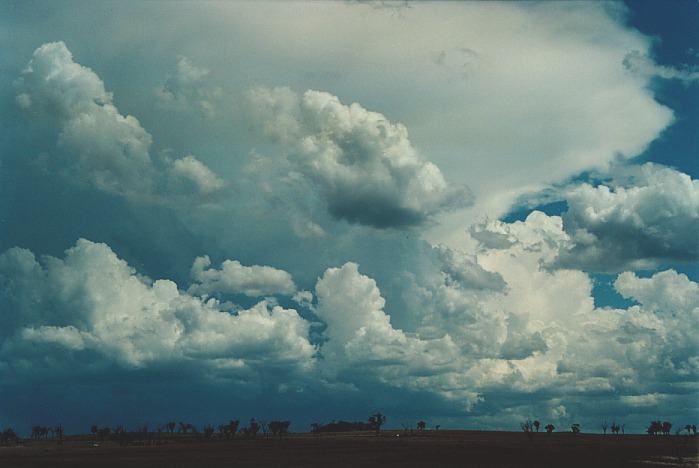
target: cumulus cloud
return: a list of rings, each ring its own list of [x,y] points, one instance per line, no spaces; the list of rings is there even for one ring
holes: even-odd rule
[[[678,80],[686,84],[690,84],[699,81],[699,68],[686,65],[680,68],[656,64],[649,56],[642,53],[639,51],[635,50],[630,52],[624,57],[623,64],[628,70],[634,73],[649,77],[656,77],[673,80]]]
[[[185,294],[172,280],[152,280],[139,274],[107,246],[80,239],[61,259],[47,256],[38,261],[29,250],[13,248],[0,255],[0,307],[4,326],[0,331],[0,368],[41,375],[46,352],[61,349],[49,366],[55,371],[70,362],[73,369],[93,369],[112,362],[125,369],[145,369],[172,364],[195,367],[209,373],[240,378],[277,369],[269,378],[281,383],[292,374],[310,386],[330,391],[340,385],[362,391],[382,387],[427,394],[479,414],[503,411],[509,406],[501,397],[520,399],[563,421],[576,414],[601,394],[613,395],[625,408],[645,407],[648,394],[659,400],[686,397],[686,389],[699,376],[698,342],[693,332],[699,324],[699,284],[669,269],[644,279],[628,272],[619,275],[614,288],[638,303],[626,309],[596,308],[592,297],[592,280],[582,271],[547,268],[559,248],[551,239],[563,236],[560,221],[537,212],[508,233],[508,247],[483,248],[466,262],[455,253],[440,252],[445,268],[433,281],[413,287],[412,306],[421,310],[422,323],[413,330],[395,327],[377,281],[362,273],[355,262],[326,270],[316,283],[314,292],[297,291],[288,273],[268,267],[248,267],[229,261],[212,270],[208,257],[199,257],[192,268],[195,282]],[[266,299],[247,309],[192,295],[198,287],[202,293],[287,294],[323,322],[316,346],[309,341],[312,322]],[[473,277],[448,270],[477,269],[483,270]],[[531,403],[531,393],[546,395],[539,403]]]
[[[207,295],[214,293],[243,294],[252,297],[266,296],[279,294],[290,296],[296,292],[296,287],[291,276],[288,272],[268,266],[245,266],[234,260],[224,260],[220,269],[210,268],[211,262],[207,255],[196,259],[192,266],[190,274],[195,283],[188,289],[191,294]]]
[[[155,89],[157,101],[161,108],[167,110],[190,111],[194,109],[198,110],[206,117],[213,117],[216,113],[217,104],[222,100],[222,89],[209,85],[208,80],[211,73],[209,69],[196,66],[187,57],[179,55],[177,59],[175,70],[168,78],[165,83]]]
[[[699,200],[699,181],[673,169],[653,164],[646,164],[636,171],[627,186],[615,185],[600,185],[595,187],[584,183],[565,194],[569,209],[563,215],[564,230],[570,237],[569,245],[561,251],[559,264],[605,271],[615,271],[626,268],[650,268],[662,262],[693,262],[699,260]]]
[[[442,245],[434,247],[434,249],[441,261],[441,270],[448,275],[450,280],[459,283],[459,285],[465,288],[500,290],[504,289],[506,285],[500,274],[484,270],[477,262],[477,258],[469,258],[465,253],[459,252]]]
[[[174,282],[167,280],[152,280],[140,275],[106,245],[80,239],[75,246],[67,250],[64,258],[44,257],[40,263],[29,250],[13,248],[0,255],[0,293],[3,327],[0,333],[0,360],[18,369],[26,363],[32,364],[32,345],[52,346],[67,352],[90,352],[96,361],[114,362],[126,368],[142,368],[153,364],[194,362],[212,371],[245,373],[282,365],[299,370],[310,367],[315,349],[308,341],[309,324],[294,311],[263,301],[248,309],[228,309],[213,299],[207,301],[180,291]]]
[[[250,91],[247,96],[251,113],[260,123],[266,133],[280,143],[290,148],[292,162],[319,190],[331,213],[338,218],[382,228],[420,225],[437,212],[464,205],[468,199],[466,190],[449,187],[443,175],[437,166],[421,157],[410,141],[405,126],[391,122],[382,114],[369,111],[356,103],[347,106],[330,93],[309,90],[300,96],[287,88],[258,88]]]
[[[367,383],[378,382],[394,387],[434,392],[445,398],[459,400],[463,408],[469,408],[479,400],[479,395],[459,371],[460,363],[459,350],[448,335],[434,339],[423,339],[393,327],[388,314],[384,311],[385,301],[375,281],[359,272],[357,264],[349,262],[339,268],[329,268],[318,281],[315,289],[318,302],[315,312],[327,325],[324,335],[327,340],[320,349],[324,357],[322,370],[331,375],[333,379],[349,379],[349,382],[360,387]]]
[[[596,185],[585,183],[559,189],[558,196],[567,203],[567,210],[560,216],[548,216],[539,211],[531,211],[526,220],[509,223],[497,220],[488,220],[472,225],[469,229],[470,236],[482,249],[508,249],[516,243],[534,248],[542,242],[552,247],[544,260],[550,267],[579,268],[590,271],[617,272],[626,269],[649,269],[663,263],[680,262],[696,262],[699,258],[699,239],[695,234],[699,229],[699,181],[677,170],[660,165],[648,163],[642,166],[623,168],[619,173]]]
[[[195,193],[209,194],[217,191],[224,187],[224,181],[220,178],[205,165],[191,154],[182,158],[172,161],[171,171],[173,176],[173,180],[177,183],[190,183]]]
[[[57,147],[59,151],[49,159],[49,165],[71,182],[93,187],[99,190],[135,199],[153,197],[166,183],[176,193],[181,189],[194,188],[205,195],[222,187],[222,181],[192,155],[172,161],[169,169],[163,170],[150,154],[152,138],[135,117],[121,114],[114,104],[112,94],[106,91],[104,84],[94,71],[75,62],[71,53],[63,42],[45,43],[35,50],[32,58],[19,79],[16,101],[30,116],[51,121],[58,129]]]

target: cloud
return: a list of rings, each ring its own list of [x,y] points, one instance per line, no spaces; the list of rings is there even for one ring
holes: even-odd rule
[[[208,194],[223,187],[222,181],[197,159],[190,155],[170,162],[169,170],[150,157],[152,138],[135,117],[121,114],[114,104],[112,94],[106,91],[104,84],[94,71],[75,62],[71,53],[63,42],[45,43],[35,50],[31,59],[18,81],[17,103],[30,117],[51,122],[58,128],[57,151],[50,155],[48,164],[70,182],[132,199],[145,200],[157,198],[162,194],[162,185],[166,184],[173,190],[169,195],[177,195],[178,191],[196,189],[195,193]]]
[[[294,311],[263,301],[250,308],[229,310],[215,300],[204,300],[180,291],[174,282],[167,280],[151,280],[138,274],[106,245],[79,239],[75,246],[67,250],[64,258],[45,257],[40,264],[28,250],[13,248],[0,255],[0,278],[6,278],[0,285],[0,299],[3,305],[3,329],[0,333],[0,360],[19,371],[23,368],[29,372],[40,372],[41,362],[32,360],[34,344],[71,353],[90,352],[93,367],[98,362],[113,362],[128,369],[171,363],[196,363],[209,372],[240,375],[282,365],[291,371],[310,367],[315,349],[308,341],[309,324]],[[66,354],[64,361],[70,361],[71,354]]]
[[[670,80],[678,80],[686,84],[690,84],[699,81],[699,67],[686,65],[680,68],[656,64],[649,56],[639,51],[635,50],[625,56],[623,62],[624,67],[633,73],[648,77],[657,77]]]
[[[172,161],[171,171],[173,176],[173,180],[177,183],[190,183],[195,193],[208,194],[213,193],[223,188],[225,184],[223,180],[219,177],[200,161],[190,154],[182,158]]]
[[[625,404],[634,407],[654,407],[658,405],[663,399],[664,395],[656,393],[640,395],[625,395],[621,397],[621,401]]]
[[[208,83],[211,71],[206,68],[196,66],[187,57],[180,55],[177,59],[175,70],[162,85],[155,88],[155,93],[159,107],[164,110],[174,110],[182,112],[197,110],[205,117],[214,117],[217,112],[217,107],[224,96],[221,88],[212,86]]]
[[[469,258],[466,254],[450,249],[445,246],[437,246],[434,249],[442,263],[441,268],[448,275],[449,279],[457,283],[464,288],[499,290],[503,290],[506,286],[505,282],[499,274],[485,270],[477,263],[477,259]]]
[[[409,226],[422,224],[439,211],[465,205],[468,199],[466,190],[449,187],[440,170],[433,163],[423,160],[408,138],[407,129],[401,124],[394,124],[381,114],[369,111],[356,103],[346,105],[329,93],[309,90],[300,96],[287,88],[257,88],[248,93],[250,112],[260,123],[266,133],[281,144],[290,147],[290,157],[296,168],[303,173],[320,192],[330,211],[335,217],[380,228]]]
[[[663,316],[672,316],[681,311],[691,311],[699,314],[699,284],[690,280],[686,275],[680,274],[673,270],[667,270],[653,274],[650,278],[641,278],[632,272],[625,272],[619,275],[614,283],[614,288],[626,298],[635,300],[645,308]]]
[[[525,221],[506,222],[493,220],[476,223],[469,228],[469,235],[484,249],[507,249],[516,244],[536,248],[538,243],[544,242],[553,248],[545,261],[551,267],[583,269],[589,271],[616,272],[626,269],[651,269],[663,263],[685,263],[699,261],[699,239],[693,234],[699,231],[699,181],[677,170],[657,164],[648,163],[641,166],[626,167],[597,185],[586,183],[572,185],[559,190],[558,196],[567,203],[567,210],[560,216],[548,216],[536,210],[531,212]]]
[[[546,241],[560,224],[536,213],[519,226],[506,248],[483,248],[473,260],[489,277],[505,288],[483,287],[481,274],[455,280],[449,272],[439,271],[432,280],[408,289],[414,293],[410,305],[421,310],[422,324],[412,330],[395,327],[387,310],[387,303],[375,280],[361,273],[356,262],[325,270],[316,283],[315,292],[297,291],[292,299],[323,323],[320,329],[291,309],[264,300],[249,308],[193,296],[192,289],[260,294],[289,294],[295,289],[288,273],[268,267],[248,267],[225,261],[220,270],[210,269],[208,257],[198,257],[193,268],[197,281],[186,294],[168,279],[152,280],[135,271],[106,245],[81,239],[60,258],[45,256],[39,262],[29,250],[13,248],[0,255],[0,307],[4,326],[0,331],[0,373],[12,370],[14,380],[70,371],[79,382],[81,373],[105,373],[114,365],[126,371],[148,372],[177,365],[179,376],[199,372],[210,377],[245,381],[263,378],[269,383],[292,385],[329,395],[341,388],[381,395],[387,392],[412,392],[455,406],[459,412],[473,411],[473,418],[501,417],[518,405],[565,420],[580,414],[594,400],[606,394],[626,407],[640,406],[637,395],[658,394],[658,401],[687,400],[686,390],[699,374],[699,360],[694,356],[699,344],[693,332],[699,324],[699,285],[671,269],[643,279],[631,273],[620,274],[614,286],[620,293],[639,302],[627,309],[596,308],[591,294],[592,282],[585,272],[553,269],[546,267],[546,259],[556,258],[557,244]],[[447,269],[476,268],[470,263],[452,262],[454,254],[443,256]],[[308,338],[318,334],[315,346]]]
[[[293,295],[296,291],[296,287],[291,276],[288,272],[271,267],[255,265],[251,266],[243,266],[240,262],[233,260],[224,260],[219,270],[208,268],[212,263],[207,255],[196,259],[192,266],[190,276],[197,282],[188,289],[191,294],[208,295],[213,293],[244,294],[251,297],[255,297],[275,295]]]
[[[699,260],[699,238],[695,235],[699,230],[699,181],[673,169],[653,164],[646,164],[637,169],[628,186],[615,185],[600,185],[595,187],[588,184],[583,184],[570,190],[566,195],[568,210],[563,215],[563,226],[570,239],[569,245],[560,252],[559,265],[573,266],[602,271],[616,271],[626,268],[649,268],[663,262],[693,262]]]

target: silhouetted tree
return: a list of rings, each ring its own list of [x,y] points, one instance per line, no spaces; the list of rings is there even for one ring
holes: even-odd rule
[[[650,435],[657,435],[662,433],[662,423],[659,421],[652,421],[648,428],[647,427],[646,432]]]
[[[380,434],[380,430],[382,425],[384,424],[386,420],[386,416],[380,413],[375,413],[369,417],[368,421],[371,426],[375,431],[377,435]]]
[[[168,432],[173,433],[177,425],[176,422],[172,421],[166,424],[166,429],[167,427]]]
[[[270,421],[269,426],[270,431],[271,431],[273,436],[281,439],[284,435],[288,433],[288,429],[291,421]]]
[[[11,443],[16,444],[19,442],[19,438],[15,432],[12,428],[5,428],[0,434],[0,444],[9,444]]]
[[[319,434],[321,431],[321,424],[316,422],[315,422],[311,424],[311,433],[315,434]]]
[[[576,434],[580,432],[580,425],[581,424],[576,423],[572,424],[571,429],[572,433]]]
[[[417,423],[417,430],[421,432],[425,430],[426,426],[426,422],[422,420]]]
[[[213,436],[214,432],[214,428],[211,424],[204,426],[203,431],[204,437],[207,439],[211,439]]]
[[[255,438],[260,429],[260,425],[259,424],[255,419],[256,418],[252,418],[249,423],[248,427],[244,428],[241,430],[246,436],[250,437]]]
[[[670,430],[671,432],[672,425],[670,422],[666,421],[664,421],[661,426],[662,433],[665,435],[670,435]]]
[[[555,427],[554,425],[549,423],[549,424],[545,426],[545,428],[546,432],[550,434],[551,433],[554,431]]]
[[[605,436],[608,428],[608,424],[606,420],[601,423],[601,427],[603,431],[603,433]]]

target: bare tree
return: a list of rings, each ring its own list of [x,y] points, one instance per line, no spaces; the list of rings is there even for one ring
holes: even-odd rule
[[[540,426],[541,425],[540,421],[536,420],[533,423],[533,425],[537,433],[539,432]]]
[[[381,426],[385,423],[386,419],[386,416],[381,413],[376,413],[372,415],[371,415],[368,420],[369,424],[374,428],[377,435],[381,434],[380,433]]]
[[[425,430],[426,426],[426,422],[422,420],[417,423],[417,430],[421,432]]]
[[[608,428],[608,423],[606,420],[601,423],[601,427],[603,431],[603,433],[605,436]]]
[[[549,424],[545,426],[545,428],[546,432],[550,434],[551,433],[554,431],[555,427],[554,425],[549,423]]]

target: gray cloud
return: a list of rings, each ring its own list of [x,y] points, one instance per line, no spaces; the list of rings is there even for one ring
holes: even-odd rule
[[[586,184],[574,188],[565,195],[569,208],[563,215],[563,228],[570,237],[568,245],[561,250],[558,264],[562,266],[579,267],[601,271],[618,271],[625,268],[650,268],[662,262],[694,262],[699,260],[699,199],[699,181],[673,169],[657,165],[647,164],[636,170],[630,184],[623,185],[600,185],[596,187]]]
[[[106,91],[104,84],[94,71],[75,62],[71,53],[63,42],[45,43],[35,50],[32,58],[19,79],[16,102],[32,119],[52,121],[58,131],[55,154],[49,154],[44,162],[51,169],[61,174],[69,182],[93,187],[99,190],[140,201],[162,198],[155,195],[167,188],[169,195],[177,195],[179,191],[208,194],[223,187],[224,183],[194,156],[160,162],[152,159],[150,153],[152,138],[135,117],[121,114],[114,104],[112,94]]]
[[[290,274],[285,271],[266,266],[255,265],[251,266],[242,266],[239,261],[226,260],[222,263],[220,270],[209,268],[211,262],[208,256],[196,258],[191,270],[191,276],[197,283],[188,288],[190,293],[202,295],[207,295],[213,293],[225,293],[234,294],[241,293],[251,297],[265,296],[278,294],[293,295],[297,290]]]
[[[266,134],[290,149],[290,158],[295,167],[309,179],[327,203],[329,212],[338,218],[380,228],[409,226],[422,224],[439,211],[464,206],[468,201],[467,190],[449,187],[442,173],[433,163],[423,160],[408,138],[407,129],[401,124],[394,124],[381,114],[369,111],[356,103],[349,105],[342,104],[337,97],[325,92],[309,91],[300,96],[287,88],[257,88],[248,93],[250,112],[260,123]]]

